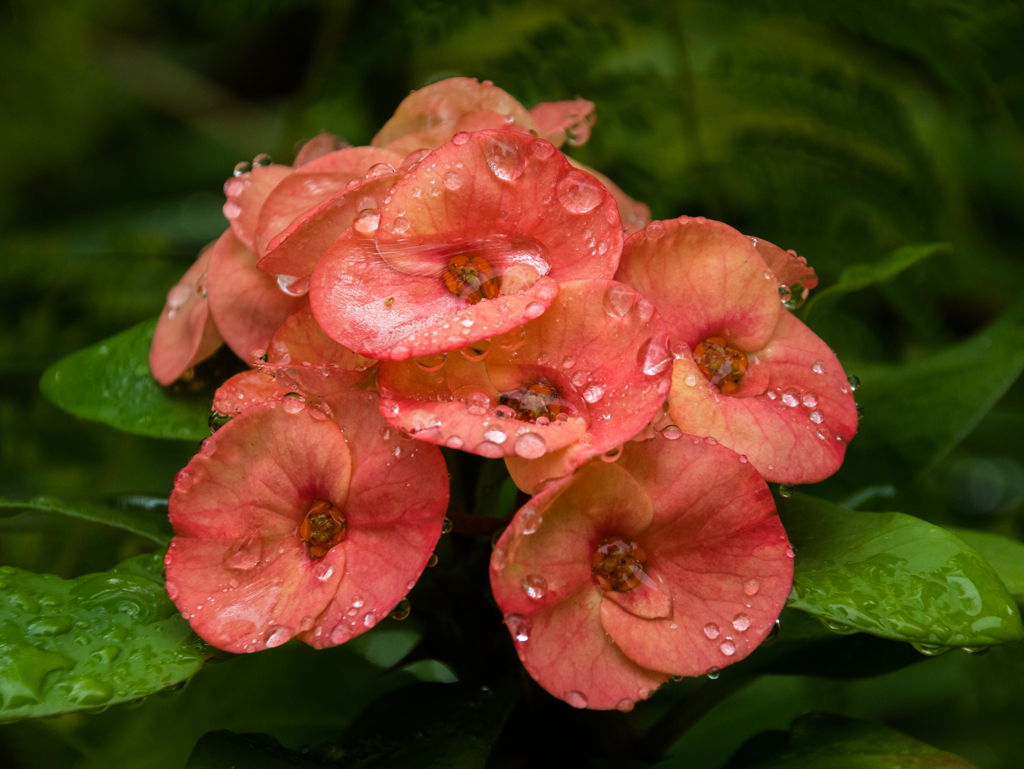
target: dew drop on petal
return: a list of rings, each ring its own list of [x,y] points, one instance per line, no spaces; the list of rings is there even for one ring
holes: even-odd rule
[[[469,394],[466,398],[466,403],[467,411],[471,414],[479,416],[486,414],[491,405],[491,401],[490,396],[482,392],[475,392]]]
[[[453,170],[446,173],[443,178],[444,185],[448,190],[453,191],[457,190],[462,187],[463,181],[462,176],[458,172]]]
[[[483,142],[483,151],[489,167],[496,177],[505,181],[514,181],[522,175],[526,166],[525,160],[520,153],[516,144],[512,141],[494,136],[486,136]]]
[[[315,578],[321,581],[324,581],[330,578],[334,572],[333,567],[321,560],[316,565],[313,569],[313,573]]]
[[[735,616],[732,622],[734,629],[740,632],[745,632],[750,627],[751,621],[749,616],[743,612]]]
[[[760,586],[758,580],[754,579],[748,579],[743,586],[743,590],[746,595],[752,596],[758,593]]]
[[[684,379],[685,385],[692,387],[697,384],[697,379],[695,375],[691,373],[687,375]]]
[[[587,707],[588,703],[587,697],[581,692],[575,690],[567,692],[564,696],[564,701],[573,707],[579,709],[583,709]]]
[[[410,222],[404,217],[396,217],[392,224],[392,232],[398,234],[405,234],[410,228]]]
[[[513,447],[515,454],[525,459],[536,459],[544,455],[547,451],[547,447],[543,437],[536,433],[532,432],[527,432],[517,438]]]
[[[809,408],[814,408],[819,404],[815,395],[811,393],[808,393],[803,396],[802,401],[803,405]]]
[[[557,197],[562,205],[568,212],[578,214],[588,213],[598,206],[605,198],[607,192],[590,175],[578,170],[572,170],[557,184]]]
[[[711,680],[717,680],[720,675],[720,669],[716,666],[711,666],[706,673],[707,678]]]
[[[580,370],[577,370],[571,375],[570,380],[574,387],[581,388],[587,384],[589,380],[589,373]]]
[[[368,629],[373,627],[376,623],[376,618],[374,612],[367,612],[363,618],[363,626]]]
[[[649,240],[656,240],[660,238],[664,235],[664,226],[662,222],[658,221],[652,221],[644,229],[646,236]]]
[[[273,648],[281,645],[288,641],[291,635],[289,630],[283,627],[279,627],[271,631],[266,640],[265,643],[266,648]]]
[[[364,209],[358,213],[353,222],[353,227],[356,232],[365,235],[373,234],[377,230],[380,220],[380,215],[378,211],[373,209]]]
[[[390,613],[388,616],[392,619],[400,621],[408,618],[411,612],[411,603],[406,599],[402,599]]]
[[[714,623],[708,623],[704,626],[703,631],[706,637],[711,640],[715,640],[719,637],[720,633],[719,627]]]
[[[242,211],[241,207],[233,201],[229,201],[224,204],[222,211],[225,217],[230,220],[236,219],[241,215]]]
[[[457,145],[465,145],[469,138],[469,132],[458,132],[452,137],[452,142]]]
[[[289,414],[297,414],[304,410],[306,406],[306,402],[304,398],[300,393],[292,392],[285,395],[282,401],[282,407],[285,412]]]
[[[497,444],[503,443],[507,438],[507,434],[502,430],[496,427],[492,427],[485,431],[484,436],[485,440]]]
[[[673,424],[670,424],[661,431],[661,435],[668,440],[678,440],[683,434],[682,429]]]
[[[851,390],[856,391],[860,386],[860,382],[859,378],[855,375],[850,375],[847,379]]]
[[[524,315],[530,320],[537,318],[545,312],[545,306],[539,302],[531,302],[524,308]]]
[[[616,705],[616,709],[622,712],[629,712],[633,710],[635,703],[633,699],[627,698],[622,698]]]
[[[366,173],[365,178],[367,179],[371,179],[395,173],[395,168],[391,165],[387,163],[379,163],[370,167]]]
[[[792,497],[793,492],[795,488],[790,484],[780,484],[779,489],[779,494],[784,498],[788,498]]]
[[[826,366],[823,360],[816,360],[812,366],[812,371],[817,374],[824,374],[826,370]]]
[[[797,392],[794,390],[788,390],[782,394],[782,402],[788,407],[792,408],[799,405],[799,400]]]
[[[823,413],[819,410],[812,410],[809,415],[809,420],[813,423],[817,424],[821,424],[823,420]]]
[[[603,386],[597,383],[590,383],[584,390],[582,394],[583,399],[588,403],[593,404],[598,402],[604,397],[605,391]]]
[[[551,157],[555,151],[555,147],[550,142],[540,139],[533,143],[531,149],[534,156],[541,160],[545,160]]]
[[[546,580],[542,575],[534,574],[530,574],[523,578],[522,583],[523,590],[531,599],[538,600],[542,599],[546,593],[547,589],[547,584]]]
[[[520,643],[524,643],[529,640],[532,624],[531,620],[523,615],[515,614],[510,614],[505,619],[505,624],[509,629],[515,641]]]
[[[735,654],[736,648],[732,641],[726,640],[720,645],[720,649],[723,655],[727,656],[731,656]]]

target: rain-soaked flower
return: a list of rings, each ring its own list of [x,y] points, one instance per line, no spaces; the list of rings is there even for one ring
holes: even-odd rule
[[[561,282],[585,278],[610,278],[617,267],[622,241],[621,223],[613,199],[594,177],[571,166],[549,141],[510,131],[462,133],[409,167],[385,198],[372,228],[361,229],[357,221],[320,259],[313,273],[310,297],[314,314],[325,331],[342,345],[373,358],[396,360],[440,354],[504,334],[541,315],[554,300]]]
[[[380,365],[379,382],[384,416],[393,425],[425,441],[491,457],[508,457],[513,476],[523,489],[531,492],[539,480],[565,475],[593,455],[607,451],[629,439],[651,419],[668,392],[672,358],[667,348],[667,333],[653,306],[633,289],[609,279],[565,282],[548,310],[524,326],[453,352]]]
[[[491,560],[491,584],[517,651],[527,671],[550,693],[576,707],[629,710],[671,676],[696,676],[714,672],[749,655],[770,633],[792,587],[792,552],[766,484],[750,464],[731,450],[682,433],[673,425],[651,440],[627,443],[616,463],[593,461],[569,477],[550,485],[520,510],[495,547]]]
[[[670,331],[675,361],[668,409],[671,420],[686,433],[712,437],[746,457],[767,480],[785,483],[812,483],[832,475],[841,466],[847,446],[857,430],[856,405],[843,368],[830,348],[781,304],[776,273],[766,263],[751,239],[720,222],[682,217],[673,221],[654,222],[627,240],[617,278],[641,292],[659,309]],[[812,269],[787,253],[767,243],[769,256],[795,285],[817,283]]]
[[[317,647],[335,646],[372,627],[403,599],[426,565],[440,534],[448,497],[447,471],[437,447],[400,440],[380,416],[376,394],[349,390],[330,397],[333,420],[306,405],[301,397],[251,406],[204,442],[202,449],[177,476],[170,502],[170,519],[176,533],[166,556],[168,593],[202,639],[231,652],[249,652],[277,646],[294,637]]]

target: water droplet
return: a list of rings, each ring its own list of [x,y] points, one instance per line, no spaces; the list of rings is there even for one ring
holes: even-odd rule
[[[180,492],[185,492],[192,487],[194,480],[192,473],[187,468],[178,472],[174,479],[174,488]]]
[[[310,286],[310,281],[309,277],[299,277],[281,274],[276,276],[277,282],[280,290],[288,296],[299,297],[308,293]]]
[[[579,709],[583,709],[587,707],[588,701],[586,696],[581,692],[573,690],[566,693],[563,698],[565,701],[573,707]]]
[[[407,618],[411,612],[411,603],[406,599],[402,599],[390,613],[389,616],[392,619],[401,621]]]
[[[290,392],[283,397],[282,402],[282,407],[285,412],[289,414],[297,414],[304,410],[306,406],[305,398],[300,394],[296,392]]]
[[[461,449],[464,444],[464,442],[462,438],[458,436],[450,436],[445,443],[446,446],[453,449]]]
[[[817,374],[824,374],[826,370],[826,364],[821,360],[816,360],[812,366],[812,371]]]
[[[937,656],[948,652],[952,647],[939,645],[916,643],[910,644],[920,653],[926,656]]]
[[[543,139],[539,139],[531,145],[531,149],[534,156],[541,160],[545,160],[551,157],[555,151],[555,147],[549,142]]]
[[[717,441],[714,437],[708,436],[707,435],[704,440],[707,445],[717,445]]]
[[[493,136],[486,136],[483,141],[483,151],[489,167],[496,177],[505,181],[514,181],[522,175],[526,166],[525,160],[520,153],[518,148],[512,140],[500,138]]]
[[[713,666],[706,671],[706,677],[711,680],[717,680],[720,675],[720,668]]]
[[[485,440],[495,444],[502,444],[507,438],[506,432],[496,427],[491,427],[485,431],[484,436]]]
[[[864,410],[862,404],[856,403],[856,411],[858,419],[859,420],[863,419],[864,415]]]
[[[546,580],[542,575],[534,574],[530,574],[523,578],[522,583],[522,587],[527,596],[535,600],[539,600],[543,598],[547,590],[547,584]]]
[[[410,229],[410,222],[404,217],[397,217],[392,224],[392,232],[396,234],[403,234]]]
[[[532,320],[538,317],[544,313],[546,308],[541,302],[531,302],[525,307],[524,312],[525,317]]]
[[[744,456],[743,454],[739,455],[739,461],[742,463],[748,463],[748,459],[745,454]]]
[[[734,629],[740,632],[745,632],[750,627],[751,621],[750,617],[744,613],[740,613],[735,616],[732,622]]]
[[[447,534],[451,532],[454,526],[453,521],[449,518],[445,518],[442,523],[441,534]]]
[[[823,413],[819,410],[811,411],[808,417],[811,422],[817,424],[821,424],[823,420]]]
[[[447,358],[447,353],[440,353],[438,354],[421,357],[415,359],[416,366],[425,372],[433,372],[443,368]]]
[[[811,393],[808,393],[803,396],[802,401],[803,405],[809,408],[814,408],[819,404],[815,395]]]
[[[752,596],[757,594],[760,586],[758,580],[754,579],[750,579],[743,583],[743,590],[746,595]]]
[[[511,352],[519,349],[524,344],[526,335],[525,328],[517,328],[496,337],[492,340],[500,349]]]
[[[362,623],[365,628],[369,629],[375,626],[376,622],[376,617],[374,612],[368,612],[364,615]]]
[[[590,175],[578,170],[572,170],[557,184],[557,196],[559,201],[565,209],[571,213],[582,214],[590,212],[602,202],[607,194],[603,187]]]
[[[453,191],[457,190],[462,186],[463,182],[462,176],[458,172],[453,170],[445,174],[443,178],[444,186],[449,190]]]
[[[848,635],[859,632],[856,628],[825,617],[819,617],[820,621],[831,631],[840,635]]]
[[[431,554],[428,560],[426,565],[428,568],[432,568],[436,566],[438,562],[438,558],[436,554]]]
[[[798,391],[790,389],[786,391],[782,395],[782,403],[788,407],[793,408],[799,405]]]
[[[387,163],[379,163],[370,167],[367,171],[365,177],[367,179],[379,178],[379,177],[395,173],[395,168],[391,165]]]
[[[720,634],[720,630],[716,623],[708,623],[704,626],[703,631],[706,637],[711,640],[714,640],[718,638]]]
[[[470,137],[469,132],[458,132],[453,136],[452,141],[455,145],[463,145],[467,142]]]
[[[784,305],[792,299],[792,292],[788,285],[783,284],[778,286],[778,293],[781,301]]]
[[[333,567],[323,561],[319,561],[313,568],[313,573],[315,578],[321,581],[324,581],[330,578],[334,572]]]
[[[736,648],[732,641],[726,640],[719,647],[722,654],[726,656],[731,656],[735,654]]]
[[[622,698],[616,705],[616,709],[622,712],[629,712],[633,710],[635,703],[632,699],[628,698]]]
[[[794,489],[793,485],[789,484],[780,484],[779,489],[779,494],[784,498],[788,498],[792,497]]]
[[[656,240],[660,238],[664,235],[664,226],[662,222],[658,221],[652,221],[644,229],[646,236],[649,240]]]
[[[847,377],[847,379],[851,390],[856,391],[860,386],[860,382],[859,378],[855,375],[851,375]]]
[[[505,619],[505,624],[509,629],[515,641],[520,643],[524,643],[529,640],[532,623],[530,619],[522,615],[516,614],[510,614]]]
[[[339,645],[349,638],[349,632],[343,623],[338,623],[332,630],[330,636],[330,640],[332,644]]]
[[[603,386],[597,383],[590,383],[583,391],[582,396],[585,401],[591,404],[597,403],[599,401],[604,397],[605,391]]]
[[[479,416],[486,414],[491,406],[491,401],[490,396],[482,392],[474,392],[466,396],[466,401],[467,411],[471,414]]]
[[[378,211],[374,209],[364,209],[358,213],[353,222],[353,227],[355,231],[364,235],[370,235],[376,232],[378,228],[380,220],[380,215]]]
[[[684,379],[685,384],[688,386],[695,386],[697,383],[697,379],[695,375],[691,373],[687,375]]]
[[[482,340],[464,348],[460,351],[463,357],[470,361],[475,362],[480,361],[486,358],[489,352],[491,343],[490,340]]]
[[[683,434],[682,429],[673,424],[670,424],[661,431],[661,435],[668,440],[678,440]]]
[[[544,455],[547,451],[547,446],[542,436],[533,432],[527,432],[517,438],[513,447],[515,454],[525,459],[536,459]]]
[[[252,165],[250,161],[241,161],[234,166],[233,171],[233,176],[238,177],[250,172],[252,169]]]
[[[543,522],[543,515],[536,507],[525,507],[516,515],[520,522],[522,532],[525,536],[534,534]],[[539,489],[534,491],[539,494]]]
[[[291,635],[290,631],[284,627],[280,627],[275,629],[271,630],[266,639],[265,644],[266,648],[274,648],[283,644],[290,639]]]

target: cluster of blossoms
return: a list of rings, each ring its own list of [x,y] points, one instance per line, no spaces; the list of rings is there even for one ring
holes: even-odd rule
[[[566,157],[558,147],[588,139],[594,105],[582,100],[541,104],[529,111],[493,84],[458,77],[411,93],[368,147],[347,147],[326,133],[304,145],[292,167],[261,162],[242,165],[225,185],[228,229],[170,291],[153,340],[150,365],[157,380],[168,385],[225,343],[252,367],[222,385],[213,404],[220,427],[176,478],[169,509],[175,535],[166,557],[168,593],[199,635],[220,649],[249,653],[297,638],[316,647],[335,646],[372,627],[401,604],[428,562],[445,525],[449,478],[439,446],[504,460],[518,488],[531,496],[495,544],[490,565],[492,591],[526,670],[549,692],[577,707],[627,710],[671,677],[704,675],[743,658],[770,634],[791,587],[793,555],[765,481],[807,484],[836,472],[858,422],[852,391],[834,353],[784,306],[818,282],[802,257],[702,217],[657,221],[603,176]]]

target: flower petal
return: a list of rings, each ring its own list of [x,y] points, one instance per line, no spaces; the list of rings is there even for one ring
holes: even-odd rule
[[[570,145],[577,146],[584,144],[589,140],[591,128],[594,122],[594,103],[583,99],[565,101],[542,102],[529,110],[541,136],[560,148],[568,137]]]
[[[231,349],[243,360],[247,360],[255,349],[265,349],[276,331],[288,317],[304,306],[307,300],[304,296],[290,296],[282,291],[273,275],[260,271],[256,266],[256,255],[237,238],[229,228],[211,249],[207,283],[211,311],[220,332]]]
[[[150,369],[155,379],[162,385],[170,385],[188,369],[209,357],[224,343],[210,313],[206,290],[211,248],[207,247],[200,255],[197,260],[169,292],[154,333],[149,355]]]
[[[824,342],[787,310],[782,310],[776,330],[763,349],[747,356],[763,385],[746,397],[721,395],[690,359],[678,359],[674,365],[668,411],[674,423],[686,433],[712,437],[747,458],[767,480],[782,483],[813,483],[829,477],[842,465],[847,445],[857,431],[856,404],[840,362]]]
[[[574,167],[592,175],[603,184],[616,203],[620,216],[624,233],[630,235],[644,228],[651,220],[650,210],[647,205],[632,198],[613,182],[609,177],[570,157],[566,156],[570,164]]]
[[[223,207],[223,212],[236,236],[247,248],[254,249],[256,229],[261,208],[273,189],[293,171],[289,166],[273,164],[273,165],[255,167],[252,171],[235,176],[224,183],[224,190],[227,199]]]
[[[773,276],[748,238],[725,224],[700,218],[681,217],[675,220],[652,222],[642,231],[630,236],[625,245],[617,279],[635,288],[652,301],[664,318],[674,341],[682,341],[691,347],[711,336],[722,335],[741,350],[759,350],[771,336],[782,308]]]
[[[632,474],[650,498],[654,513],[650,527],[638,540],[648,553],[645,571],[672,594],[672,616],[643,620],[613,601],[605,600],[601,608],[602,624],[624,654],[639,665],[674,675],[695,676],[740,660],[756,648],[772,629],[790,591],[793,571],[792,552],[766,484],[749,463],[741,462],[736,454],[719,445],[709,445],[702,439],[684,435],[672,441],[662,437],[627,445],[617,465]]]
[[[757,250],[774,274],[778,285],[795,289],[798,285],[807,290],[815,288],[819,282],[814,269],[807,264],[806,258],[798,256],[794,251],[786,251],[765,240],[758,238],[754,238]]]

